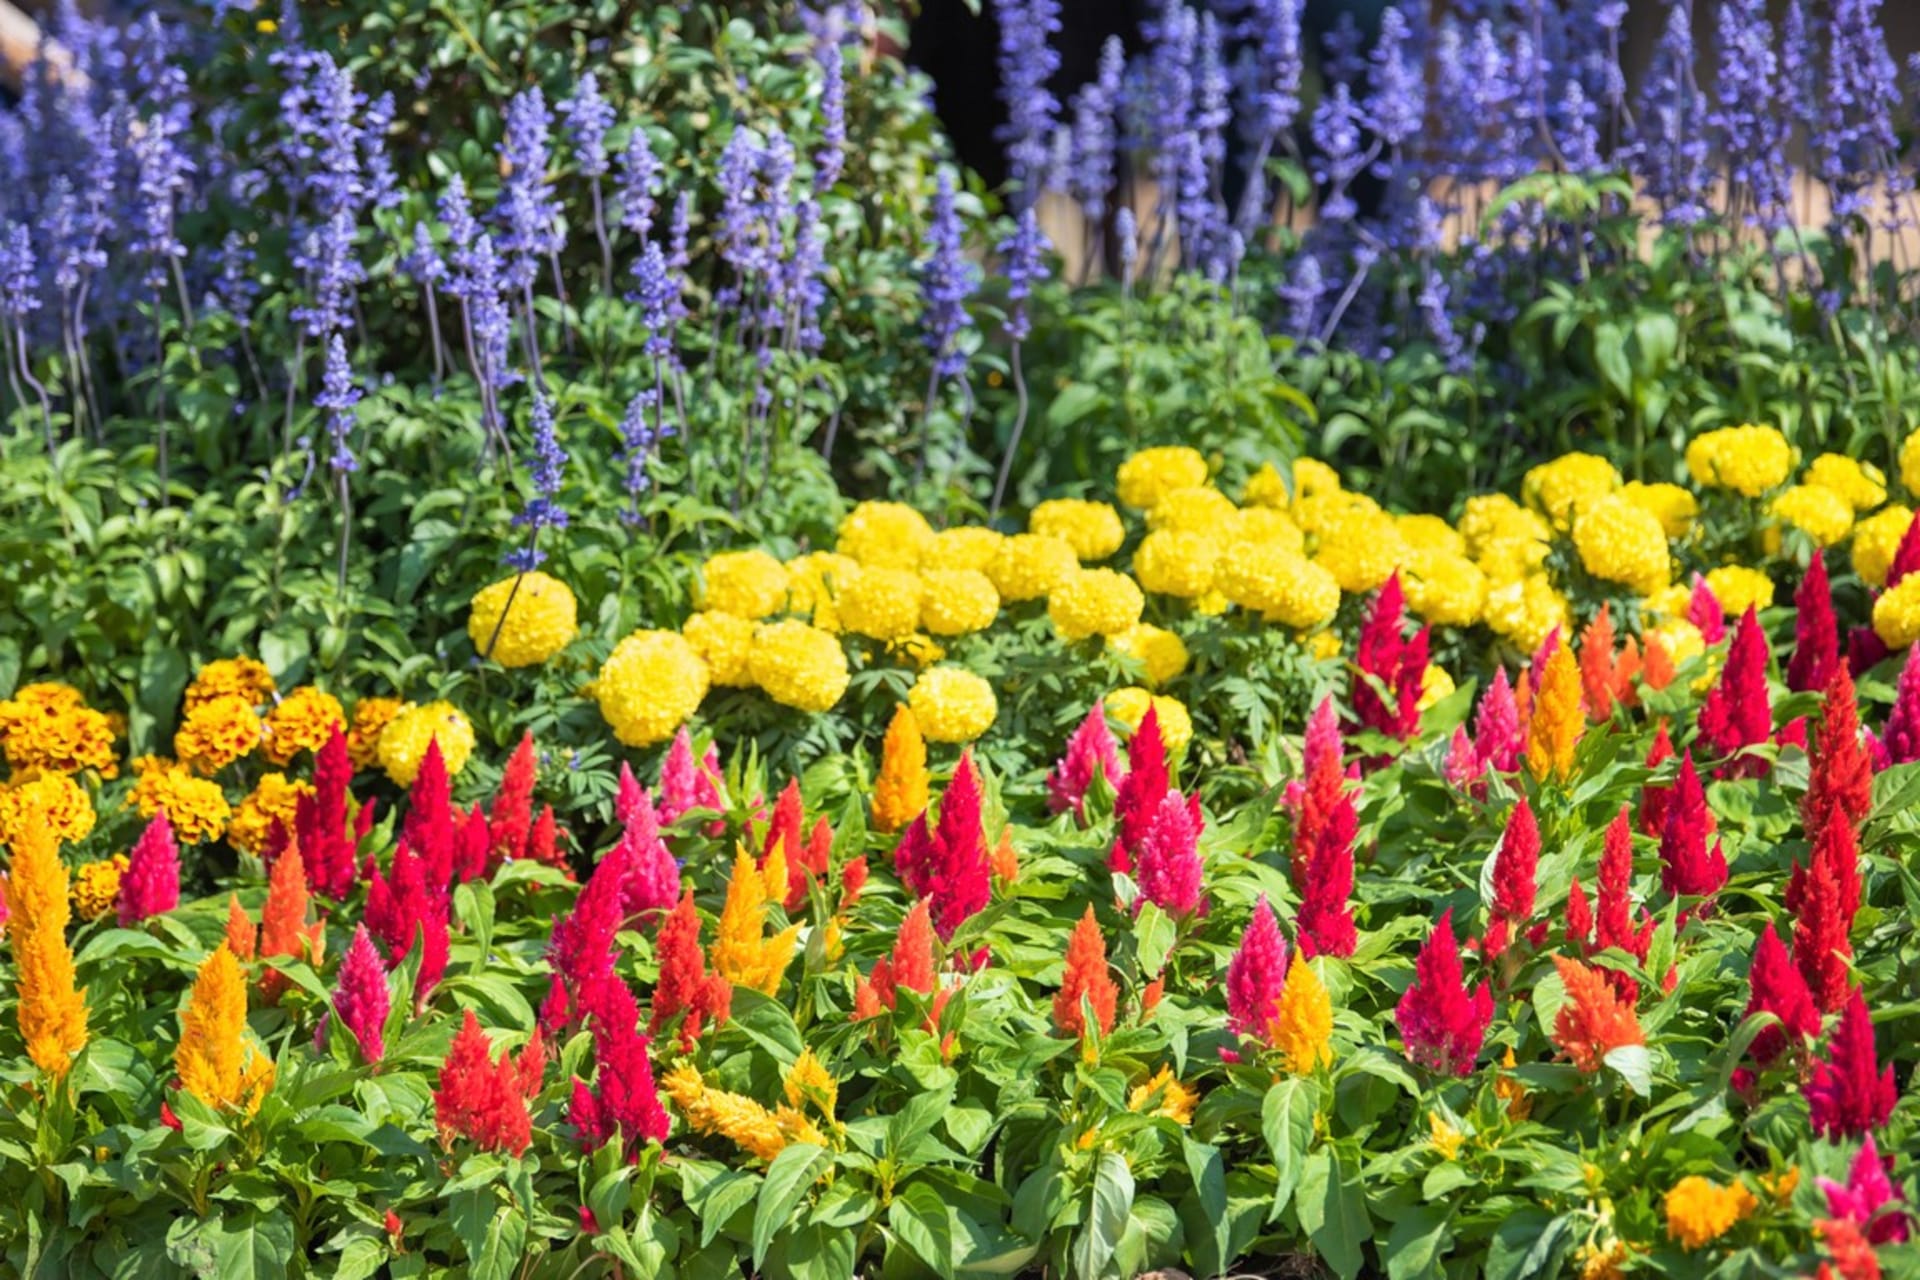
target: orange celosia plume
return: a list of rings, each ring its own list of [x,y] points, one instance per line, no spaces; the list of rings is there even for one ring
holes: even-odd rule
[[[262,910],[262,920],[258,940],[258,953],[264,959],[281,957],[318,966],[321,958],[324,934],[321,923],[308,924],[306,920],[310,899],[304,866],[297,842],[291,842],[274,862],[269,874],[268,892]],[[262,992],[269,1003],[276,1002],[291,981],[278,971],[270,969],[262,978]]]
[[[1550,777],[1563,782],[1572,775],[1575,749],[1584,727],[1580,673],[1567,644],[1556,641],[1542,672],[1538,673],[1529,713],[1526,759],[1529,771],[1537,781]]]
[[[902,830],[928,807],[930,796],[925,744],[915,716],[909,707],[902,703],[895,711],[884,738],[881,765],[873,790],[872,806],[874,830],[889,834]]]
[[[70,912],[68,872],[61,860],[52,830],[42,815],[29,810],[14,841],[12,866],[6,889],[13,958],[18,977],[17,1019],[33,1063],[57,1079],[65,1077],[73,1055],[88,1043],[86,992],[76,990],[73,957],[64,935]],[[37,809],[39,802],[29,799],[30,809]]]
[[[1103,1035],[1112,1029],[1118,991],[1109,973],[1105,942],[1090,904],[1073,931],[1068,944],[1061,988],[1054,1000],[1053,1015],[1057,1028],[1071,1036],[1083,1036],[1087,1028],[1085,1009],[1090,1007],[1099,1032]]]
[[[256,1110],[274,1080],[274,1063],[246,1041],[247,1002],[245,985],[238,961],[224,943],[201,964],[188,1004],[181,1014],[182,1033],[174,1060],[184,1090],[212,1108],[242,1107],[250,1113]]]
[[[1608,1052],[1626,1046],[1646,1043],[1632,1003],[1622,1000],[1603,972],[1575,960],[1556,955],[1553,959],[1565,986],[1567,998],[1556,1018],[1551,1039],[1582,1073],[1598,1072]]]

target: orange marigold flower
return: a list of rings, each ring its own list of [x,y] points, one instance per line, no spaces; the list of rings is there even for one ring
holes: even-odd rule
[[[274,1064],[248,1041],[246,1031],[246,988],[237,960],[224,942],[201,964],[187,1008],[181,1014],[182,1033],[174,1061],[183,1089],[213,1108],[241,1107],[252,1114],[274,1081]]]
[[[1072,932],[1067,948],[1061,987],[1053,1002],[1053,1017],[1056,1025],[1065,1035],[1083,1037],[1087,1029],[1085,1009],[1090,1007],[1099,1032],[1104,1035],[1112,1030],[1118,990],[1109,974],[1105,942],[1090,904]]]
[[[302,797],[314,795],[314,786],[308,782],[288,779],[284,773],[274,771],[263,774],[254,789],[233,813],[227,828],[228,839],[235,846],[257,857],[264,856],[275,829],[293,833],[298,803]]]
[[[327,743],[336,727],[346,729],[347,719],[338,698],[312,686],[303,686],[292,691],[275,706],[266,718],[263,753],[272,764],[287,765],[301,750],[316,752]]]
[[[264,726],[252,705],[241,696],[229,694],[201,702],[188,711],[174,737],[174,754],[186,767],[201,775],[211,775],[251,753],[263,741]]]
[[[1604,972],[1558,954],[1553,958],[1568,995],[1556,1018],[1552,1036],[1553,1042],[1583,1074],[1599,1071],[1608,1052],[1626,1046],[1646,1043],[1632,1003],[1622,1000]]]
[[[9,929],[19,996],[16,1015],[31,1060],[54,1078],[64,1078],[74,1055],[88,1042],[85,991],[76,990],[72,954],[64,935],[70,914],[68,873],[61,860],[52,831],[44,821],[28,821],[14,840],[11,870],[5,887]]]
[[[1526,761],[1530,772],[1537,781],[1550,777],[1563,782],[1572,775],[1575,749],[1584,727],[1581,680],[1577,664],[1567,645],[1556,639],[1542,671],[1538,673],[1530,709]]]
[[[68,774],[90,769],[107,779],[116,776],[117,765],[112,746],[118,734],[112,717],[87,707],[78,691],[65,684],[48,682],[25,685],[12,698],[0,702],[0,746],[16,775],[33,769]]]
[[[143,757],[133,765],[138,777],[130,798],[142,817],[149,818],[162,811],[166,811],[177,840],[184,845],[219,839],[231,816],[231,809],[219,784],[209,779],[197,777],[172,762],[154,757]]]
[[[929,777],[926,761],[926,748],[916,717],[909,706],[902,704],[896,708],[884,738],[880,771],[874,783],[872,806],[875,830],[886,834],[901,830],[927,809],[929,801]]]
[[[185,691],[182,710],[189,713],[204,703],[221,697],[234,696],[242,698],[250,708],[265,704],[276,691],[276,684],[268,668],[257,660],[245,656],[212,661],[203,666]]]
[[[1669,1236],[1687,1250],[1696,1250],[1718,1239],[1757,1207],[1756,1198],[1740,1183],[1724,1186],[1700,1175],[1690,1175],[1681,1179],[1666,1195],[1664,1205]]]
[[[0,844],[13,845],[17,843],[24,828],[31,824],[45,824],[56,843],[75,844],[91,835],[96,823],[96,814],[89,793],[72,777],[62,773],[44,772],[15,781],[12,787],[0,788]]]
[[[378,761],[379,739],[387,726],[406,705],[396,698],[370,697],[358,700],[354,707],[351,726],[347,735],[349,755],[355,770],[363,770],[373,767]]]

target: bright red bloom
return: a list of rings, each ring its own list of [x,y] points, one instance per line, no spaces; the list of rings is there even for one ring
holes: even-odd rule
[[[390,869],[384,876],[377,868],[372,873],[364,919],[370,931],[387,951],[389,964],[397,966],[418,942],[423,951],[415,986],[415,1006],[422,1007],[445,972],[449,949],[449,900],[444,883],[436,886],[428,882],[426,865],[404,841],[396,847]]]
[[[1723,606],[1704,577],[1695,573],[1689,603],[1687,618],[1700,632],[1706,644],[1713,645],[1723,640],[1726,634]]]
[[[777,798],[773,816],[766,833],[759,863],[763,870],[777,845],[781,848],[784,860],[789,866],[799,857],[804,819],[802,799],[798,779],[790,779]]]
[[[481,1150],[520,1155],[531,1141],[531,1122],[518,1071],[509,1051],[503,1049],[497,1062],[491,1056],[489,1040],[469,1008],[443,1062],[435,1095],[436,1123],[442,1138],[449,1146],[456,1135],[473,1141]]]
[[[1683,756],[1672,799],[1672,808],[1660,837],[1663,889],[1673,896],[1691,896],[1709,900],[1727,882],[1728,868],[1721,844],[1715,836],[1715,825],[1689,751]]]
[[[1640,815],[1640,828],[1644,834],[1654,838],[1660,838],[1665,828],[1675,789],[1671,784],[1657,784],[1649,780],[1642,788]],[[1675,753],[1665,719],[1657,724],[1656,735],[1644,763],[1647,769],[1656,771],[1662,763],[1674,757]]]
[[[869,875],[869,866],[867,858],[864,854],[847,861],[841,869],[841,895],[840,906],[842,911],[849,909],[858,901]]]
[[[1227,969],[1226,993],[1229,1027],[1236,1036],[1268,1039],[1278,1014],[1288,965],[1288,948],[1266,898],[1262,893]]]
[[[1117,998],[1117,989],[1108,971],[1106,946],[1091,904],[1072,932],[1068,943],[1061,987],[1053,1002],[1053,1018],[1058,1029],[1067,1036],[1080,1037],[1086,1033],[1086,1009],[1090,1008],[1099,1033],[1105,1036],[1112,1028]]]
[[[1836,670],[1842,667],[1839,655],[1839,630],[1833,609],[1830,583],[1823,555],[1816,552],[1795,594],[1795,647],[1787,668],[1787,685],[1792,691],[1803,692],[1825,688]]]
[[[730,1014],[732,986],[720,973],[709,973],[699,939],[701,926],[691,890],[687,889],[662,924],[654,946],[659,975],[652,999],[649,1035],[658,1035],[674,1016],[685,1013],[678,1032],[682,1051],[689,1053],[706,1026],[722,1024]]]
[[[1494,677],[1476,712],[1475,723],[1475,748],[1482,762],[1497,772],[1511,773],[1517,769],[1526,744],[1526,719],[1521,715],[1504,668],[1497,668]]]
[[[601,860],[575,898],[571,911],[553,925],[546,954],[555,978],[541,1012],[541,1021],[556,1034],[579,1019],[579,1003],[594,985],[613,973],[616,961],[614,937],[624,917],[623,893],[632,873],[632,849],[624,838]]]
[[[1559,954],[1551,957],[1565,987],[1566,999],[1555,1018],[1551,1040],[1584,1075],[1600,1071],[1608,1054],[1618,1048],[1646,1043],[1632,1001],[1623,1001],[1602,972]]]
[[[1523,929],[1533,916],[1535,907],[1540,839],[1537,823],[1527,800],[1523,795],[1512,813],[1495,856],[1492,877],[1494,895],[1483,945],[1485,956],[1496,959],[1506,951],[1512,934]]]
[[[666,1140],[669,1121],[658,1095],[649,1057],[650,1038],[639,1030],[637,1002],[627,984],[616,976],[599,981],[583,1002],[592,1032],[597,1069],[591,1092],[576,1080],[567,1117],[590,1150],[611,1139],[616,1127],[624,1138],[629,1160],[637,1160],[644,1144]]]
[[[1770,699],[1766,676],[1768,645],[1752,606],[1740,618],[1720,679],[1706,697],[1698,714],[1701,737],[1719,756],[1734,757],[1721,765],[1717,773],[1724,777],[1760,777],[1767,771],[1763,757],[1742,754],[1748,747],[1766,743],[1772,731]]]
[[[1171,789],[1163,796],[1139,849],[1138,878],[1142,897],[1175,916],[1190,916],[1204,909],[1203,868],[1197,842],[1204,826],[1198,795],[1190,799]]]
[[[1125,862],[1115,870],[1130,871],[1134,853],[1143,839],[1162,798],[1171,786],[1167,754],[1156,708],[1150,705],[1128,744],[1128,771],[1118,786],[1115,803],[1115,814],[1118,824],[1118,846],[1115,860]]]
[[[1282,799],[1293,813],[1291,868],[1296,885],[1301,884],[1322,832],[1337,807],[1352,805],[1346,793],[1346,777],[1336,708],[1331,696],[1323,698],[1310,715],[1303,740],[1303,772],[1298,786],[1290,786]]]
[[[980,782],[969,750],[965,752],[941,802],[937,827],[930,834],[925,813],[915,821],[895,850],[895,865],[900,878],[915,896],[932,898],[933,921],[942,940],[950,940],[960,924],[987,905],[990,897],[990,860],[982,827]]]
[[[160,808],[133,845],[121,881],[118,902],[118,922],[123,927],[175,908],[179,902],[179,856],[170,821],[165,810]]]
[[[1597,906],[1593,950],[1598,951],[1614,947],[1627,952],[1643,963],[1648,954],[1656,922],[1643,914],[1639,924],[1634,922],[1630,888],[1632,873],[1632,839],[1627,806],[1623,803],[1619,812],[1606,831],[1599,869]],[[1638,985],[1631,976],[1616,970],[1608,970],[1608,977],[1622,997],[1630,1001],[1637,999]]]
[[[1817,840],[1819,831],[1830,821],[1843,821],[1857,828],[1870,812],[1873,767],[1860,731],[1854,685],[1846,666],[1837,663],[1827,683],[1820,725],[1812,745],[1810,783],[1801,806],[1803,824],[1810,841]],[[1792,896],[1786,901],[1790,910],[1796,908]]]
[[[1892,1066],[1878,1067],[1871,1019],[1863,995],[1856,989],[1845,1007],[1831,1041],[1826,1059],[1816,1059],[1804,1090],[1810,1106],[1812,1126],[1816,1134],[1834,1141],[1867,1135],[1887,1122],[1897,1097]]]
[[[328,741],[315,755],[313,793],[301,795],[295,804],[294,841],[301,850],[310,889],[337,900],[348,896],[356,878],[356,838],[349,835],[349,784],[353,769],[346,738],[336,723]]]
[[[436,737],[430,741],[409,793],[409,808],[401,828],[400,838],[423,862],[427,884],[439,888],[450,886],[454,880],[458,834],[457,814],[451,801],[450,781]]]
[[[1356,665],[1363,676],[1370,676],[1393,695],[1390,708],[1368,679],[1355,679],[1349,700],[1360,725],[1404,741],[1417,736],[1420,718],[1418,703],[1428,661],[1430,629],[1424,627],[1409,641],[1401,633],[1404,617],[1404,593],[1397,570],[1383,585],[1367,611],[1356,647]]]
[[[795,915],[807,901],[811,884],[824,880],[830,871],[830,857],[834,834],[828,819],[823,814],[816,821],[806,842],[796,850],[790,851],[786,864],[787,884],[784,907],[789,916]]]
[[[332,1002],[334,1013],[355,1038],[366,1062],[376,1064],[384,1057],[383,1031],[391,1006],[386,969],[364,924],[358,927],[342,961]]]
[[[1897,765],[1920,760],[1920,643],[1916,643],[1909,651],[1897,681],[1896,698],[1881,739],[1890,760]]]
[[[1471,1073],[1493,1015],[1492,995],[1485,980],[1470,994],[1466,987],[1460,947],[1452,928],[1450,908],[1440,916],[1416,960],[1415,977],[1396,1006],[1395,1019],[1404,1040],[1407,1055],[1414,1063],[1437,1073],[1464,1077]]]
[[[1349,901],[1354,883],[1354,846],[1357,830],[1357,817],[1350,793],[1328,814],[1302,878],[1301,901],[1296,920],[1296,938],[1305,955],[1351,956],[1358,943]]]
[[[557,846],[557,830],[554,812],[550,803],[542,806],[531,830],[527,851],[528,860],[565,871],[571,880],[572,874]]]
[[[537,772],[537,759],[532,733],[527,731],[504,768],[500,786],[487,817],[490,866],[526,858],[534,817],[532,804]]]
[[[1851,823],[1829,821],[1823,828],[1804,868],[1796,862],[1789,884],[1789,897],[1797,914],[1794,932],[1794,958],[1818,1007],[1827,1012],[1838,1010],[1847,1000],[1852,980],[1846,963],[1851,957],[1850,932],[1861,894],[1856,837]]]
[[[491,832],[486,812],[477,804],[458,819],[453,864],[454,883],[463,883],[482,878],[488,874],[491,843]]]
[[[909,910],[900,927],[888,966],[889,989],[904,987],[923,994],[930,994],[935,989],[937,958],[934,934],[931,923],[931,907],[928,899],[919,899]],[[891,989],[886,1003],[892,1004]]]
[[[1910,574],[1920,567],[1920,530],[1916,530],[1913,523],[1909,523],[1896,550],[1885,580],[1885,588],[1889,590],[1896,586]]]
[[[1749,1050],[1754,1062],[1763,1068],[1770,1066],[1790,1047],[1799,1047],[1807,1037],[1817,1036],[1821,1027],[1820,1014],[1799,971],[1794,966],[1786,948],[1769,921],[1757,941],[1749,972],[1750,997],[1743,1016],[1765,1011],[1778,1017],[1781,1025],[1768,1027],[1755,1036]]]
[[[1848,1180],[1844,1185],[1825,1178],[1818,1179],[1817,1186],[1825,1196],[1830,1214],[1835,1218],[1855,1224],[1865,1231],[1867,1240],[1873,1244],[1903,1242],[1909,1238],[1908,1216],[1901,1196],[1892,1181],[1873,1137],[1869,1134],[1850,1166]]]
[[[1087,715],[1068,740],[1064,753],[1047,777],[1048,804],[1051,812],[1058,813],[1071,809],[1083,821],[1085,797],[1095,776],[1104,776],[1110,786],[1117,788],[1122,776],[1116,743],[1107,724],[1103,701],[1097,700]]]

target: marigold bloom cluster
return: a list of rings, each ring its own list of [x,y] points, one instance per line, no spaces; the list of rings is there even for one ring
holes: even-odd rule
[[[1688,471],[1699,485],[1729,489],[1753,499],[1786,482],[1794,462],[1794,452],[1784,437],[1776,428],[1748,424],[1709,431],[1690,440],[1685,453]]]
[[[407,708],[396,715],[381,734],[378,757],[380,766],[397,786],[412,786],[431,745],[436,745],[450,775],[457,775],[465,766],[475,746],[474,730],[466,715],[445,700]]]
[[[466,632],[476,652],[509,669],[541,665],[571,642],[577,633],[577,601],[568,585],[542,572],[532,571],[495,582],[477,592],[472,599]],[[781,589],[784,594],[785,573],[780,571]]]

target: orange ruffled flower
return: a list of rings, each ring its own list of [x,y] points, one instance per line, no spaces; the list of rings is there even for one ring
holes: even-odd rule
[[[269,873],[269,882],[258,939],[258,953],[264,959],[281,957],[318,966],[324,943],[323,925],[318,922],[308,924],[306,918],[310,900],[303,863],[297,844],[290,843],[275,861]],[[291,981],[277,970],[269,969],[262,979],[262,992],[268,1003],[275,1003]]]
[[[1190,1125],[1199,1099],[1198,1093],[1175,1077],[1170,1065],[1162,1065],[1156,1074],[1130,1091],[1128,1098],[1128,1110],[1166,1117],[1183,1126]]]
[[[717,973],[736,986],[744,986],[771,995],[777,988],[794,951],[799,927],[791,926],[771,938],[763,937],[768,902],[784,900],[786,889],[785,861],[781,843],[776,843],[764,869],[755,866],[754,860],[744,846],[739,847],[711,954]]]
[[[15,838],[10,878],[5,882],[12,950],[19,992],[16,1015],[32,1061],[56,1080],[65,1077],[73,1055],[88,1043],[85,992],[76,990],[72,955],[64,935],[70,912],[68,874],[50,829],[44,821],[28,821]]]
[[[1715,1241],[1757,1208],[1757,1200],[1745,1186],[1737,1182],[1726,1187],[1699,1175],[1690,1175],[1677,1182],[1664,1198],[1668,1235],[1686,1250],[1696,1250]]]
[[[1053,1015],[1056,1026],[1068,1036],[1083,1037],[1086,1030],[1085,1006],[1091,1007],[1099,1031],[1103,1036],[1112,1029],[1117,998],[1117,989],[1108,971],[1106,947],[1091,904],[1073,930],[1068,944],[1061,987],[1054,1000]]]
[[[187,1008],[181,1014],[182,1033],[174,1061],[183,1089],[212,1108],[240,1107],[253,1114],[274,1081],[274,1062],[248,1042],[246,1035],[247,1000],[244,980],[237,960],[224,942],[201,964]]]
[[[926,762],[926,748],[916,717],[909,706],[902,704],[896,708],[884,738],[881,767],[874,784],[872,806],[874,829],[889,834],[902,830],[924,811],[929,803],[929,775]]]
[[[404,704],[395,698],[368,697],[356,701],[352,716],[352,723],[347,735],[347,743],[350,760],[355,770],[369,769],[377,763],[380,737],[389,723],[400,713]]]
[[[1563,782],[1572,775],[1575,749],[1585,725],[1579,669],[1567,645],[1556,640],[1542,671],[1538,673],[1530,709],[1526,760],[1529,771],[1537,781],[1550,777]]]
[[[1331,1064],[1332,1009],[1328,992],[1316,973],[1296,948],[1279,1000],[1277,1013],[1272,1025],[1272,1045],[1280,1054],[1287,1071],[1296,1074],[1310,1073],[1316,1066]]]
[[[301,751],[317,752],[328,742],[337,726],[344,731],[347,726],[346,716],[337,697],[311,686],[303,686],[292,691],[275,706],[266,718],[263,753],[273,764],[285,766]]]
[[[201,775],[210,775],[251,753],[263,740],[265,729],[253,706],[241,695],[223,695],[198,704],[188,711],[174,738],[174,755],[188,768]]]
[[[33,769],[69,775],[91,769],[104,778],[114,778],[118,772],[112,744],[118,735],[113,719],[86,706],[80,692],[62,683],[47,682],[24,685],[11,699],[0,701],[0,744],[16,778]]]
[[[1552,1035],[1553,1042],[1581,1072],[1590,1074],[1599,1071],[1608,1052],[1624,1046],[1645,1044],[1644,1036],[1632,1004],[1622,1000],[1603,972],[1575,960],[1557,955],[1552,958],[1565,986],[1567,999],[1557,1015]]]

